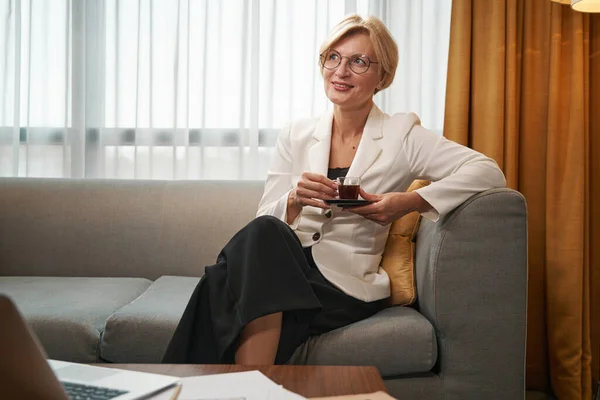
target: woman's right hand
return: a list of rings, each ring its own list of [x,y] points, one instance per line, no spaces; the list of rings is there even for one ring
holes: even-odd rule
[[[329,210],[330,206],[322,200],[331,200],[336,198],[337,194],[337,183],[322,175],[309,172],[304,172],[301,177],[296,186],[289,194],[288,199],[288,204],[287,219],[288,223],[293,222],[304,206],[312,206]]]

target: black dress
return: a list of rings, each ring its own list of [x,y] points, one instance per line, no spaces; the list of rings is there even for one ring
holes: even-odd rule
[[[383,308],[384,301],[364,302],[346,294],[325,279],[316,266],[310,248],[303,248],[297,236],[289,226],[275,217],[263,216],[255,219],[238,232],[221,251],[215,264],[205,268],[205,274],[195,289],[171,340],[163,359],[164,363],[225,364],[234,363],[240,334],[244,327],[253,320],[272,313],[283,312],[282,328],[275,364],[285,364],[297,347],[313,335],[318,335],[366,318]],[[328,175],[331,180],[348,172],[344,169],[329,169]]]

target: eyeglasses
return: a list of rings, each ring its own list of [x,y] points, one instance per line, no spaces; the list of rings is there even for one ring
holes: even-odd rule
[[[361,54],[355,54],[349,57],[341,56],[339,52],[330,49],[320,55],[321,59],[321,63],[324,68],[332,70],[337,68],[340,65],[343,58],[347,58],[349,67],[354,73],[358,74],[362,74],[368,71],[371,64],[378,64],[378,62],[372,61],[370,59],[367,55]]]

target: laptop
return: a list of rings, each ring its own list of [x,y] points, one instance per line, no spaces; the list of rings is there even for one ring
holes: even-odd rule
[[[149,397],[153,394],[173,386],[179,382],[179,378],[161,375],[107,368],[54,360],[46,360],[46,355],[39,341],[13,303],[7,296],[0,294],[0,319],[2,327],[0,331],[0,398],[5,399],[59,400],[78,399],[119,400],[131,400]]]

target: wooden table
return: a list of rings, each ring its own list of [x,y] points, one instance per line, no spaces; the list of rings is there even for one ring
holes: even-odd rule
[[[343,366],[307,366],[285,365],[247,367],[236,365],[196,365],[174,364],[94,364],[100,366],[147,372],[182,377],[258,370],[275,382],[289,390],[305,397],[315,397],[370,393],[381,391],[388,392],[376,367]]]

